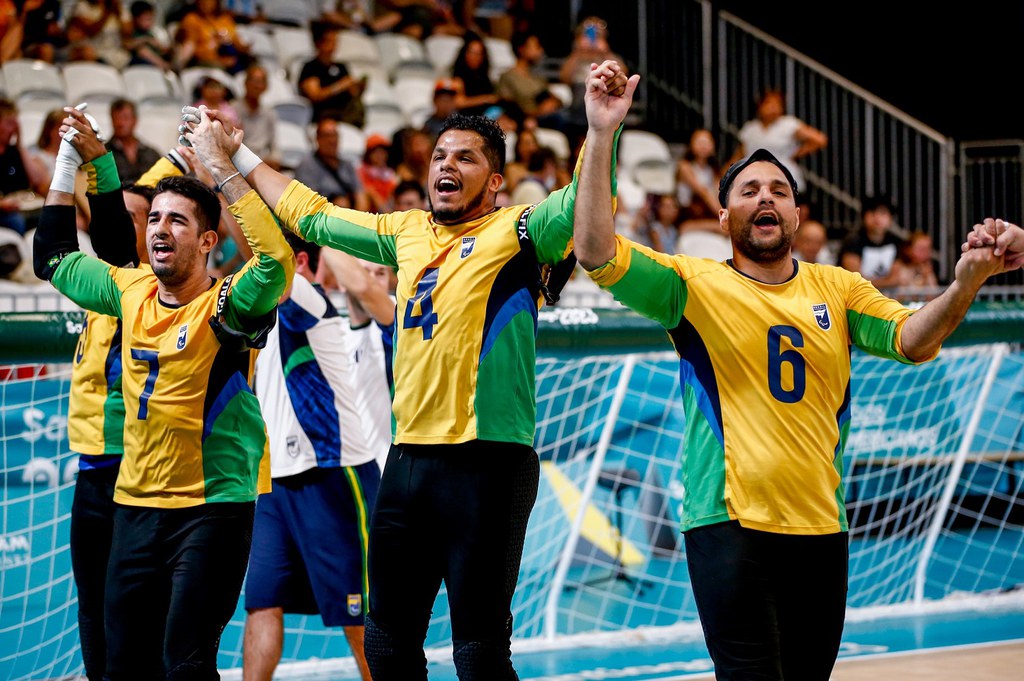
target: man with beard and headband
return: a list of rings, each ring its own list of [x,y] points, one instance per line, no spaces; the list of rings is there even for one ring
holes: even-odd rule
[[[432,608],[442,580],[446,583],[451,616],[454,662],[460,679],[517,680],[511,660],[511,601],[519,569],[528,518],[537,493],[540,463],[532,447],[536,423],[535,346],[540,282],[538,263],[556,264],[569,253],[577,179],[536,206],[495,207],[496,195],[503,182],[505,140],[500,128],[490,119],[455,114],[448,118],[431,155],[428,188],[433,211],[413,210],[379,216],[336,207],[304,186],[272,170],[244,147],[232,146],[236,166],[274,211],[283,225],[308,240],[398,269],[397,324],[394,339],[394,437],[372,519],[369,562],[370,597],[365,626],[365,652],[374,681],[414,681],[427,679],[423,646]],[[624,97],[605,98],[588,111],[590,126],[615,138],[627,108]],[[592,66],[590,77],[595,89],[635,88],[614,61]],[[193,112],[186,108],[184,130],[195,123]],[[615,175],[606,162],[606,184]]]
[[[607,176],[614,139],[607,133],[599,138],[589,134],[576,203],[574,251],[592,278],[623,303],[665,326],[680,358],[680,377],[686,421],[682,482],[685,490],[681,524],[694,596],[717,679],[828,680],[837,655],[844,622],[848,563],[848,523],[845,509],[842,458],[850,423],[850,346],[912,365],[931,360],[963,317],[980,286],[989,276],[1020,267],[1014,234],[999,237],[1006,256],[990,247],[969,248],[956,266],[955,282],[940,296],[914,313],[883,295],[858,274],[835,267],[795,261],[789,249],[799,222],[792,174],[770,152],[760,149],[731,167],[720,182],[720,223],[732,240],[733,258],[724,262],[660,254],[614,233]],[[995,242],[978,228],[975,242]]]

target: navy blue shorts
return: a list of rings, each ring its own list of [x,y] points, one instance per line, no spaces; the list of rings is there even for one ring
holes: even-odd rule
[[[339,468],[315,468],[296,475],[274,480],[272,493],[259,496],[256,508],[252,547],[245,590],[245,610],[280,607],[287,613],[320,614],[325,626],[357,626],[363,624],[368,592],[366,561],[370,518],[380,481],[380,469],[374,460],[358,466]]]

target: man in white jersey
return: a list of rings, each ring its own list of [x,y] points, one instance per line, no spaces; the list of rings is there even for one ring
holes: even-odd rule
[[[383,445],[370,438],[359,404],[359,381],[346,337],[350,330],[322,290],[312,282],[318,263],[320,248],[289,233],[286,237],[296,254],[297,276],[279,305],[279,320],[257,362],[256,389],[269,437],[274,492],[261,497],[257,505],[246,591],[247,616],[244,643],[244,679],[255,681],[270,681],[282,653],[284,612],[320,614],[326,626],[342,626],[364,680],[370,679],[363,652],[363,624],[367,599],[366,557],[369,520],[381,474],[375,458],[388,448],[389,432]]]

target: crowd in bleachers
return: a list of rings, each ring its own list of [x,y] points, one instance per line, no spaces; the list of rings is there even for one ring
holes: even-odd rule
[[[0,278],[33,281],[19,236],[29,231],[47,190],[57,146],[60,107],[84,101],[106,137],[123,180],[130,183],[175,144],[181,104],[204,104],[228,114],[245,132],[247,145],[263,158],[343,206],[379,212],[401,209],[395,190],[412,182],[424,187],[433,141],[446,115],[458,111],[494,117],[506,131],[508,164],[498,205],[534,203],[569,181],[585,128],[581,86],[590,63],[617,57],[610,44],[608,27],[599,18],[585,18],[574,31],[570,53],[558,69],[541,69],[544,47],[514,2],[417,0],[194,0],[193,4],[149,0],[0,0],[0,93],[0,228],[18,233],[0,235]],[[680,159],[660,136],[643,130],[626,130],[620,143],[618,230],[660,251],[726,259],[732,248],[718,225],[717,183],[729,151],[738,159],[745,147],[767,146],[789,163],[828,144],[823,133],[785,113],[779,92],[763,95],[756,118],[742,128],[736,150],[719,150],[710,130],[694,130]],[[905,247],[893,242],[890,219],[882,237],[868,228],[845,244],[827,243],[809,215],[798,237],[797,257],[859,269],[882,286],[934,283],[930,247],[919,234]],[[81,200],[82,226],[88,225],[87,202]]]

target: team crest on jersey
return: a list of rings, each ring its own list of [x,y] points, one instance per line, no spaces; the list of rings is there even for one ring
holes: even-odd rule
[[[360,615],[362,611],[362,594],[348,594],[347,599],[347,606],[348,614],[354,617]]]
[[[465,259],[472,253],[476,242],[476,237],[462,237],[462,246],[460,254],[460,258]]]
[[[813,304],[812,309],[818,326],[823,330],[829,330],[831,326],[831,321],[827,303]]]
[[[288,436],[286,439],[286,449],[289,456],[293,458],[297,458],[299,454],[299,444],[297,436]]]
[[[179,329],[179,331],[176,346],[178,350],[183,350],[185,347],[187,342],[188,324],[183,324]]]

